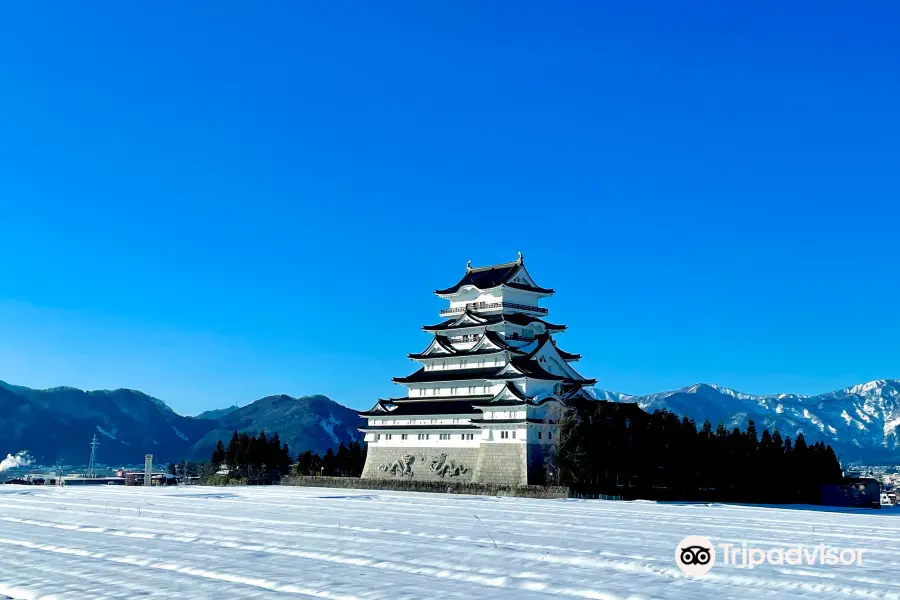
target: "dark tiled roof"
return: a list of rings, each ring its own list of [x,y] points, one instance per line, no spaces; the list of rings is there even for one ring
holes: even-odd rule
[[[545,380],[567,380],[568,378],[550,373],[543,368],[540,364],[533,360],[525,358],[520,358],[516,357],[511,359],[510,364],[527,376]]]
[[[529,324],[532,322],[538,322],[544,324],[548,330],[562,331],[567,327],[564,325],[556,325],[534,317],[531,317],[522,313],[509,313],[501,316],[507,321],[514,324],[522,326]]]
[[[444,331],[456,329],[470,328],[496,324],[502,322],[507,322],[515,325],[526,326],[534,322],[541,323],[550,331],[560,332],[566,329],[566,325],[559,325],[550,323],[537,318],[529,316],[523,313],[505,313],[507,314],[489,315],[477,315],[481,322],[474,324],[453,325],[459,318],[448,319],[442,323],[434,325],[427,325],[422,328],[426,331]]]
[[[578,383],[585,385],[592,385],[596,380],[573,380],[567,377],[552,374],[547,371],[537,362],[523,356],[511,358],[510,363],[523,374],[499,374],[506,366],[498,367],[463,369],[431,370],[420,369],[407,377],[396,377],[392,380],[397,383],[447,382],[473,380],[493,380],[516,379],[524,376],[545,380]]]
[[[567,352],[557,347],[556,349],[562,359],[569,361],[573,361],[581,359],[581,355]]]
[[[382,416],[393,417],[427,415],[448,414],[452,415],[459,414],[468,415],[477,414],[481,411],[474,409],[471,401],[460,400],[456,401],[432,402],[413,402],[398,404],[391,408],[389,405],[387,412],[377,411],[368,411],[358,413],[362,416]]]
[[[457,357],[464,357],[488,355],[506,352],[506,349],[500,348],[502,349],[484,349],[476,351],[464,350],[455,351],[452,355],[428,355],[420,353],[416,354],[408,354],[408,358],[413,359],[438,358],[446,358],[450,356]]]
[[[406,377],[396,377],[392,380],[397,383],[408,383],[431,382],[471,380],[496,378],[500,368],[496,367],[488,368],[462,369],[434,370],[427,371],[423,368]]]
[[[553,293],[552,289],[533,287],[516,283],[508,283],[523,265],[518,261],[514,262],[484,267],[467,269],[466,273],[460,281],[452,287],[434,291],[439,295],[455,294],[462,286],[471,285],[480,290],[490,289],[505,284],[517,289],[545,293]]]
[[[507,345],[503,339],[495,332],[490,331],[486,331],[485,336],[488,340],[498,347],[497,349],[463,350],[458,350],[452,347],[452,345],[440,336],[435,336],[435,342],[450,353],[447,355],[435,355],[432,357],[423,353],[409,354],[409,359],[436,358],[445,358],[449,356],[458,357],[477,356],[495,354],[508,351],[524,354],[518,350]]]
[[[550,294],[555,293],[553,289],[538,287],[534,287],[513,282],[511,283],[505,283],[509,287],[525,291],[538,292],[546,293]]]

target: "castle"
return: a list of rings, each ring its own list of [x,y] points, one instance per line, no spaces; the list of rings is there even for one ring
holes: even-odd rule
[[[359,413],[368,423],[361,428],[369,447],[362,478],[382,479],[403,478],[430,481],[451,481],[512,485],[543,484],[554,467],[552,459],[558,439],[560,410],[567,399],[581,395],[590,397],[588,389],[596,380],[583,378],[571,365],[581,357],[558,348],[553,336],[567,328],[545,321],[548,310],[539,306],[539,301],[552,295],[554,290],[538,286],[529,274],[520,253],[515,262],[476,268],[467,265],[465,276],[451,287],[434,291],[436,295],[450,302],[440,313],[445,321],[422,328],[433,337],[427,348],[408,357],[422,366],[409,376],[393,378],[394,382],[407,388],[406,396],[379,400],[370,410]]]

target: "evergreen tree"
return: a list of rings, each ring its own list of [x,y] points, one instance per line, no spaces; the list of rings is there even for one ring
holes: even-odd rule
[[[783,454],[784,448],[784,442],[781,435],[777,428],[773,431],[772,440],[772,446],[773,460],[779,460]]]
[[[284,443],[281,448],[279,453],[278,462],[278,467],[280,472],[285,474],[289,472],[291,466],[291,462],[290,451],[287,443]]]
[[[750,452],[755,453],[758,445],[757,429],[754,421],[750,419],[747,426],[746,433],[746,437],[748,448]]]
[[[226,461],[231,469],[238,469],[238,458],[240,451],[240,439],[237,431],[234,432],[226,451]]]
[[[322,459],[322,466],[324,475],[329,476],[334,476],[335,474],[336,462],[334,453],[330,447],[326,452],[325,456]]]
[[[216,447],[212,454],[211,461],[217,468],[226,461],[226,451],[222,440],[218,440]]]

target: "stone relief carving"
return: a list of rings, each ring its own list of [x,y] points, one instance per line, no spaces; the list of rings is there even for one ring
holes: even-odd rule
[[[403,455],[393,462],[380,465],[378,468],[382,471],[395,476],[412,476],[413,474],[412,466],[415,461],[415,455]]]
[[[430,465],[430,469],[436,475],[440,477],[455,477],[467,473],[468,469],[464,465],[455,463],[447,458],[447,454],[442,454],[433,460]]]

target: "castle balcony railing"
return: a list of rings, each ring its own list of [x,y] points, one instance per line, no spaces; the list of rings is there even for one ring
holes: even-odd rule
[[[452,337],[447,338],[449,342],[454,343],[461,343],[476,342],[482,337],[481,334],[470,334],[468,335],[464,335]]]
[[[512,309],[534,312],[541,314],[548,314],[548,309],[535,306],[531,306],[507,302],[495,302],[491,303],[483,302],[469,303],[462,307],[442,309],[440,312],[441,315],[449,315],[462,313],[467,310],[473,311],[511,308]]]

